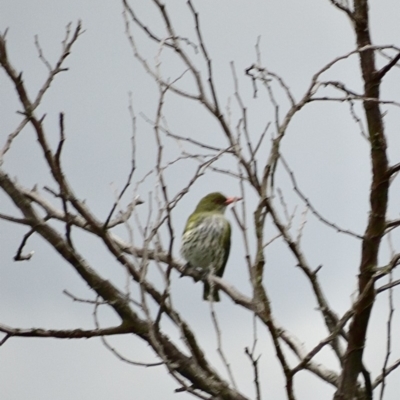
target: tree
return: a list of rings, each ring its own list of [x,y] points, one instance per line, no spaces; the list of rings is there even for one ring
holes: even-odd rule
[[[187,12],[191,17],[191,33],[166,5],[157,0],[149,1],[161,24],[142,16],[138,4],[123,0],[126,36],[136,60],[151,78],[157,87],[154,117],[141,115],[154,132],[155,165],[146,175],[136,176],[141,157],[151,157],[135,152],[140,136],[137,127],[136,106],[129,106],[132,123],[132,147],[131,166],[124,183],[115,188],[115,198],[106,215],[100,216],[74,188],[74,177],[64,165],[70,156],[64,151],[69,139],[68,114],[60,113],[58,117],[58,141],[54,140],[54,127],[50,130],[40,106],[54,80],[66,70],[66,64],[82,33],[81,23],[68,26],[61,55],[55,63],[48,61],[41,43],[36,40],[39,57],[48,70],[47,78],[34,95],[29,91],[20,70],[9,55],[5,31],[0,40],[0,62],[4,75],[13,86],[19,101],[20,121],[3,142],[1,154],[0,186],[4,197],[11,201],[13,208],[5,206],[0,216],[3,221],[25,227],[14,260],[28,262],[34,254],[26,248],[34,237],[40,236],[88,286],[91,295],[79,296],[67,291],[72,300],[93,305],[94,327],[65,329],[16,327],[0,324],[2,347],[17,337],[102,338],[104,345],[121,359],[129,362],[128,358],[109,343],[109,337],[124,335],[136,337],[147,344],[158,357],[156,363],[141,363],[148,366],[162,365],[180,386],[176,390],[204,399],[241,399],[269,397],[264,380],[268,373],[263,362],[266,357],[283,376],[285,390],[280,393],[281,398],[296,399],[296,386],[303,378],[302,371],[331,386],[324,392],[335,400],[372,399],[373,392],[384,399],[388,377],[395,373],[400,363],[389,358],[395,346],[393,292],[399,283],[394,274],[400,258],[396,245],[398,218],[389,218],[390,194],[396,204],[396,192],[389,192],[400,169],[399,161],[390,162],[384,118],[395,113],[399,103],[381,94],[383,86],[397,71],[400,49],[394,45],[376,45],[371,40],[369,6],[367,0],[341,1],[330,0],[331,12],[339,12],[350,21],[355,37],[356,46],[315,69],[305,89],[293,91],[282,74],[273,73],[262,59],[262,43],[257,40],[254,60],[243,70],[230,63],[233,98],[224,106],[225,87],[217,81],[223,75],[217,68],[193,1],[187,1]],[[367,213],[360,206],[366,229],[351,223],[352,209],[347,215],[348,224],[342,224],[340,210],[330,219],[329,208],[341,194],[341,182],[325,177],[327,190],[334,187],[328,204],[317,206],[313,195],[304,190],[299,177],[302,173],[288,147],[294,142],[301,155],[312,144],[303,139],[294,139],[299,135],[295,120],[303,115],[312,120],[327,107],[325,124],[331,114],[343,118],[343,109],[354,123],[351,132],[358,131],[357,146],[370,165],[362,164],[370,174]],[[233,207],[237,250],[228,262],[227,270],[240,269],[249,282],[249,290],[239,280],[232,284],[228,277],[205,276],[181,262],[178,254],[179,238],[175,222],[185,218],[193,209],[200,190],[222,183],[239,191],[243,201]],[[319,245],[317,234],[329,241],[340,240],[337,250],[343,252],[350,245],[358,255],[357,267],[350,271],[357,285],[353,300],[344,312],[332,306],[328,290],[329,275],[323,275],[327,266],[310,262]],[[225,341],[234,341],[235,332],[221,329],[221,319],[230,315],[233,309],[245,310],[253,332],[252,345],[243,349],[253,371],[254,391],[240,389]],[[25,176],[14,179],[7,169],[18,141],[30,127],[37,141],[34,157],[44,160],[50,179],[44,178],[32,189],[21,183]],[[207,281],[224,293],[225,309],[210,302],[208,330],[215,332],[220,365],[205,349],[194,318],[202,299],[190,293],[198,280]],[[293,309],[316,308],[326,333],[304,345],[300,341],[306,339],[281,322],[277,292],[273,288],[273,281],[280,282],[279,290]],[[364,354],[371,343],[366,340],[368,330],[385,331],[385,359],[379,366],[366,363]],[[110,263],[120,270],[119,275],[110,274],[105,277],[99,264],[90,262],[92,249],[85,246],[86,237],[95,238],[98,248],[107,250]],[[200,136],[200,128],[187,122],[185,134],[180,127],[188,112],[213,120],[214,131]],[[371,326],[373,306],[388,293],[389,311],[387,319]],[[358,81],[341,77],[338,67],[352,68],[354,60],[359,60]],[[118,318],[118,323],[104,326],[99,315],[102,309],[111,309]],[[349,134],[343,136],[329,137],[331,149],[346,147]],[[300,277],[308,283],[309,293],[290,289],[290,278],[300,282]],[[313,159],[300,156],[300,160],[317,173]],[[190,297],[191,309],[186,308],[182,290]],[[327,151],[339,170],[340,159]],[[382,250],[382,243],[387,238],[390,251]],[[187,215],[182,215],[182,205],[187,200]],[[266,351],[266,339],[272,346],[274,353]],[[351,293],[341,293],[345,303]],[[336,114],[338,103],[342,114]],[[324,351],[329,356],[319,358]]]

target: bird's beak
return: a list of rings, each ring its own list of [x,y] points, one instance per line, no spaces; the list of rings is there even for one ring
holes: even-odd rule
[[[228,197],[225,203],[227,205],[231,204],[242,199],[241,197]]]

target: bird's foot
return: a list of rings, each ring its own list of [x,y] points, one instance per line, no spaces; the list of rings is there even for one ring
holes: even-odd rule
[[[184,267],[181,273],[180,277],[186,276],[190,276],[197,282],[200,280],[205,280],[208,274],[208,273],[202,269],[194,267],[189,263],[187,263]]]

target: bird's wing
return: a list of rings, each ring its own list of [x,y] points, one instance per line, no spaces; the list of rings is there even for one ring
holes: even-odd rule
[[[231,228],[230,224],[226,219],[226,234],[223,236],[221,245],[224,247],[224,256],[223,261],[220,268],[216,271],[216,275],[220,277],[222,277],[224,272],[225,266],[226,266],[230,251],[231,243]]]

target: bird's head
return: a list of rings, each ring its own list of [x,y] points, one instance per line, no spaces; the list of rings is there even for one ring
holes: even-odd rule
[[[227,206],[232,203],[241,199],[238,197],[226,197],[222,194],[218,192],[214,192],[207,195],[201,199],[196,208],[195,212],[208,212],[212,211],[222,213],[224,213]]]

